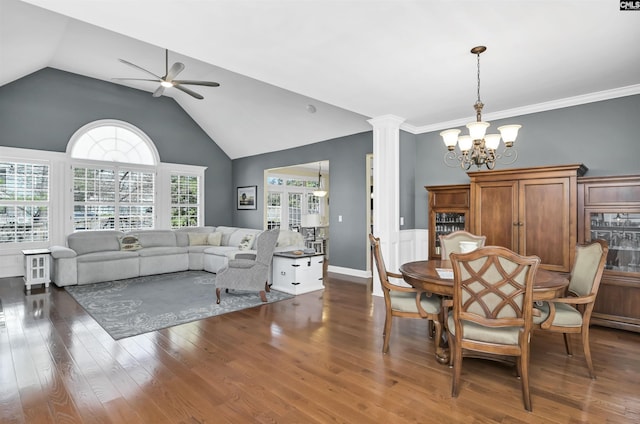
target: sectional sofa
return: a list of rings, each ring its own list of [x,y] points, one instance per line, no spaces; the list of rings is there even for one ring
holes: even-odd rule
[[[215,273],[227,266],[229,259],[254,257],[255,253],[254,246],[256,237],[263,230],[222,226],[216,227],[206,226],[184,228],[176,230],[145,230],[126,232],[108,230],[96,231],[82,231],[71,234],[67,237],[67,246],[54,246],[50,248],[52,259],[51,277],[54,283],[60,287],[68,285],[86,284],[158,274],[190,270],[203,270]],[[276,251],[287,251],[305,248],[302,234],[284,229],[280,233]]]

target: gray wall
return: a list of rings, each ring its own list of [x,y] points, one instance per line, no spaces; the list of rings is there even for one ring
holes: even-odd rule
[[[233,160],[233,187],[240,186],[258,185],[257,210],[245,210],[235,211],[233,221],[236,226],[256,228],[263,228],[264,171],[267,169],[317,161],[328,160],[330,181],[329,194],[329,222],[330,230],[329,245],[331,265],[364,270],[366,266],[366,251],[365,246],[367,234],[366,217],[367,198],[366,187],[366,155],[372,152],[373,140],[373,132],[365,132],[296,148]],[[343,218],[342,222],[337,222],[340,214]]]
[[[518,168],[540,166],[582,163],[588,167],[587,176],[625,175],[640,174],[640,95],[625,97],[501,120],[492,121],[490,129],[509,123],[522,125],[516,143],[519,158],[513,165],[497,165],[496,169]],[[428,227],[428,199],[424,185],[465,184],[470,181],[465,172],[459,168],[448,168],[442,162],[446,150],[438,131],[416,135],[415,193],[415,228],[424,229]]]
[[[209,225],[230,225],[232,220],[233,193],[231,179],[231,160],[171,97],[153,98],[150,93],[50,68],[46,68],[0,87],[0,145],[57,152],[65,152],[70,138],[79,128],[90,122],[101,119],[116,119],[128,122],[138,127],[152,139],[163,162],[208,166],[205,175],[205,223]]]

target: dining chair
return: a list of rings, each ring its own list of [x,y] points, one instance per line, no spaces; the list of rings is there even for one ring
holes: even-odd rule
[[[448,260],[451,253],[463,253],[460,246],[460,242],[467,242],[476,243],[476,247],[484,247],[486,240],[486,236],[478,236],[463,230],[459,230],[448,234],[439,236],[441,253],[441,260]]]
[[[608,243],[603,240],[594,240],[591,244],[577,246],[575,260],[570,276],[567,296],[551,300],[535,306],[540,312],[540,316],[534,316],[534,328],[554,332],[563,333],[566,351],[568,356],[572,356],[572,351],[569,334],[580,333],[582,340],[585,359],[589,370],[589,374],[592,379],[596,378],[591,357],[589,341],[589,326],[591,317],[608,253]]]
[[[463,356],[476,356],[503,361],[507,358],[515,358],[518,375],[521,377],[522,391],[525,408],[532,411],[529,387],[529,358],[533,289],[535,275],[541,259],[536,256],[522,256],[504,247],[489,246],[464,254],[452,253],[450,257],[454,274],[454,289],[452,301],[453,310],[448,313],[447,324],[453,369],[452,397],[458,397]]]
[[[439,318],[442,308],[440,296],[428,294],[415,288],[398,285],[391,282],[389,278],[401,279],[403,278],[401,274],[391,272],[386,270],[385,265],[380,248],[380,239],[369,234],[372,250],[383,292],[386,311],[383,338],[383,354],[388,352],[393,317],[425,319],[430,320],[433,324],[435,328],[435,338],[436,348],[442,337],[442,327]]]

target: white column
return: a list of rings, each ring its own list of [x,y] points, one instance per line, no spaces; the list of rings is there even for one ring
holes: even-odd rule
[[[398,273],[399,264],[399,244],[400,238],[399,223],[399,131],[404,119],[393,115],[385,115],[368,120],[373,127],[373,190],[374,196],[373,227],[374,235],[380,238],[380,246],[387,270]],[[373,295],[383,296],[377,272],[373,271]]]

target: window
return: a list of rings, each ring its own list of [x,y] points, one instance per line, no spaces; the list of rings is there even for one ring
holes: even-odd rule
[[[173,174],[171,176],[171,227],[174,228],[200,226],[200,212],[199,178],[196,176]]]
[[[122,121],[112,120],[100,120],[86,125],[78,130],[71,139],[67,151],[72,158],[73,198],[73,230],[103,229],[130,230],[154,228],[158,225],[165,228],[175,228],[202,225],[203,206],[202,202],[204,167],[174,164],[161,164],[155,146],[146,134],[134,126]]]
[[[323,203],[319,197],[316,196],[311,192],[318,187],[317,177],[293,176],[283,176],[271,174],[266,179],[268,188],[267,197],[267,228],[279,227],[297,230],[301,227],[303,215],[312,214],[317,214],[322,215],[323,211]],[[282,206],[283,199],[287,202],[284,208]]]
[[[282,193],[269,191],[267,195],[267,229],[271,229],[273,228],[280,227],[281,223],[281,199]]]
[[[49,168],[47,164],[11,162],[0,162],[0,243],[29,242],[41,242],[49,240]]]
[[[149,229],[154,228],[155,188],[155,173],[121,168],[117,167],[106,168],[73,167],[73,194],[74,230],[116,229],[120,230]]]

